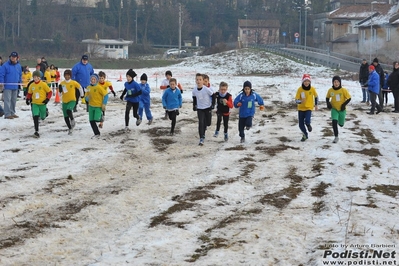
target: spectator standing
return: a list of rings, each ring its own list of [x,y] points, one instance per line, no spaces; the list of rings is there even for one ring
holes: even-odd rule
[[[394,63],[393,61],[393,72],[389,75],[387,83],[388,83],[388,86],[391,90],[393,94],[394,98],[394,110],[391,112],[398,113],[399,113],[399,62],[395,61]]]
[[[377,94],[378,96],[379,91],[381,91],[380,86],[380,77],[378,73],[376,71],[374,65],[370,65],[372,66],[369,66],[369,71],[370,73],[368,83],[368,88],[370,95],[371,107],[370,112],[367,112],[367,114],[374,115],[375,108],[376,109],[377,109],[376,115],[382,111],[382,107],[376,102]]]
[[[16,110],[15,110],[18,92],[20,85],[22,82],[22,70],[21,66],[19,62],[19,57],[17,52],[12,52],[9,57],[9,60],[0,67],[0,83],[4,89],[3,91],[4,109],[4,113],[5,119],[12,119],[20,117],[16,114]]]
[[[90,85],[90,76],[94,74],[94,70],[92,66],[89,62],[89,58],[87,55],[83,55],[81,58],[80,62],[77,63],[73,66],[72,71],[72,80],[74,80],[78,82],[82,87],[85,92],[86,87]],[[75,90],[76,95],[76,99],[80,99],[80,94],[79,90]],[[76,112],[77,110],[77,101],[73,111]]]
[[[368,70],[369,64],[368,64],[366,59],[363,59],[360,67],[359,74],[359,82],[361,86],[363,96],[362,101],[362,103],[367,103],[368,105],[370,101],[369,96],[370,98],[369,93],[366,85],[368,80],[369,74]]]
[[[378,74],[380,79],[379,84],[379,91],[377,94],[379,101],[379,105],[382,109],[381,110],[383,111],[383,101],[382,88],[384,84],[385,77],[384,72],[379,62],[378,58],[374,58],[373,61],[372,65],[373,65],[377,74]]]

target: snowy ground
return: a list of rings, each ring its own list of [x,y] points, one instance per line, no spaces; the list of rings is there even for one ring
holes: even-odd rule
[[[106,121],[99,140],[89,139],[93,134],[82,106],[76,114],[77,125],[72,136],[68,136],[60,107],[49,103],[50,115],[40,126],[41,139],[35,139],[30,110],[23,100],[18,102],[18,119],[10,120],[0,119],[1,160],[0,165],[0,265],[304,265],[328,265],[333,262],[359,265],[377,260],[375,265],[397,265],[398,240],[398,157],[399,153],[398,126],[399,116],[388,111],[371,117],[364,113],[369,109],[361,102],[361,91],[357,82],[351,80],[351,73],[342,73],[344,87],[348,88],[352,96],[345,127],[340,129],[340,141],[334,145],[331,123],[324,100],[334,72],[326,68],[306,66],[267,53],[241,50],[210,56],[188,58],[185,62],[167,68],[135,69],[138,74],[147,73],[152,90],[154,122],[150,127],[145,119],[138,128],[131,118],[132,133],[124,133],[124,104],[117,98],[111,97],[106,114]],[[247,143],[239,144],[237,110],[232,111],[228,142],[212,137],[216,119],[208,130],[204,147],[199,147],[196,113],[192,111],[191,92],[197,72],[209,74],[214,88],[222,81],[228,81],[230,93],[237,95],[245,80],[250,80],[255,90],[266,100],[266,111],[256,113],[253,128],[247,132]],[[293,99],[304,73],[309,73],[322,101],[320,110],[313,113],[313,130],[308,141],[300,142],[301,134],[297,125],[297,112]],[[168,137],[170,122],[162,119],[163,113],[158,89],[164,73],[169,68],[185,89],[183,108],[177,122],[177,135]],[[105,70],[117,91],[123,90],[123,82],[115,82],[121,74],[124,79],[126,70]],[[369,253],[360,260],[361,251]]]

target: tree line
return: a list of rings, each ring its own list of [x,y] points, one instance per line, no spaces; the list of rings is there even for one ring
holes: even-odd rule
[[[179,10],[181,10],[181,39],[195,41],[195,36],[199,36],[200,46],[209,47],[219,43],[236,42],[238,33],[238,19],[261,19],[270,18],[279,19],[281,26],[280,32],[287,32],[289,42],[292,34],[299,31],[299,9],[305,5],[305,0],[170,0],[166,1],[154,0],[143,0],[139,6],[135,0],[103,0],[97,3],[96,7],[84,7],[84,0],[66,0],[64,5],[55,0],[0,0],[0,54],[8,53],[13,49],[32,56],[43,55],[71,58],[85,51],[86,46],[80,42],[84,39],[116,39],[133,40],[137,49],[144,53],[154,44],[163,45],[178,46],[179,34]],[[321,0],[310,3],[309,14],[329,11],[329,0]],[[310,27],[307,32],[311,35],[311,23],[307,23]]]

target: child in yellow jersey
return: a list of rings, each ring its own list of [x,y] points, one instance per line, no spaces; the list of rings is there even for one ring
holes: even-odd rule
[[[79,83],[71,79],[72,74],[71,70],[68,69],[64,71],[64,76],[65,80],[61,82],[58,88],[60,93],[62,93],[62,108],[65,122],[68,128],[68,135],[71,135],[76,123],[73,116],[73,110],[75,106],[77,100],[75,91],[78,90],[80,91],[80,95],[83,95],[83,89]]]
[[[50,68],[51,67],[47,66],[44,74],[44,79],[48,86],[51,88],[51,75]]]
[[[90,85],[86,87],[85,99],[89,104],[88,108],[90,125],[91,125],[94,135],[92,138],[99,138],[100,132],[96,123],[101,121],[102,117],[102,112],[105,111],[106,106],[108,99],[108,92],[102,86],[98,84],[99,78],[97,74],[90,75]]]
[[[345,122],[346,114],[346,106],[351,100],[351,96],[346,88],[341,87],[341,78],[338,76],[334,76],[332,79],[333,86],[329,89],[327,93],[326,98],[327,107],[331,110],[331,114],[333,130],[335,138],[334,137],[333,143],[337,143],[339,139],[338,138],[338,126],[343,127]],[[330,101],[331,98],[331,103]]]
[[[53,94],[55,93],[56,85],[55,86],[56,82],[56,70],[54,65],[52,63],[50,66],[50,75],[51,87]]]
[[[299,127],[302,132],[302,137],[301,141],[306,141],[308,138],[308,132],[312,131],[311,121],[311,117],[313,109],[318,110],[318,95],[315,88],[311,84],[311,78],[309,74],[304,74],[302,78],[302,85],[298,89],[296,95],[295,100],[297,104],[298,114],[298,119]]]
[[[22,81],[23,91],[24,99],[26,98],[27,92],[27,86],[30,80],[31,82],[32,78],[32,74],[27,66],[25,66],[22,76]]]
[[[52,96],[52,92],[48,85],[40,79],[41,75],[40,71],[33,71],[33,79],[35,81],[31,83],[28,88],[28,92],[26,98],[26,104],[29,105],[32,103],[31,110],[32,108],[32,114],[34,122],[34,126],[35,130],[34,137],[40,138],[39,131],[39,116],[43,120],[47,117],[48,113],[47,112],[46,104],[48,103]]]
[[[104,88],[107,92],[108,94],[108,87],[112,94],[113,92],[114,98],[116,95],[116,93],[115,93],[111,82],[106,80],[106,76],[105,72],[101,71],[100,71],[98,75],[99,77],[99,82],[98,84]],[[103,126],[104,119],[105,113],[105,111],[103,111],[102,121],[99,123],[99,127],[102,128]]]

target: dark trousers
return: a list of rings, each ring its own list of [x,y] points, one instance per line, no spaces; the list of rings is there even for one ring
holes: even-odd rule
[[[384,105],[384,102],[382,88],[380,88],[378,96],[379,101],[379,105],[382,109]]]
[[[369,91],[370,95],[371,107],[370,112],[373,113],[374,113],[375,109],[377,108],[378,111],[381,111],[382,109],[380,105],[376,102],[376,100],[377,96],[379,95],[371,91]]]
[[[97,125],[96,121],[90,121],[90,124],[92,128],[94,134],[96,135],[100,135],[100,132]]]
[[[308,111],[298,111],[298,117],[299,127],[300,129],[306,137],[308,137],[308,133],[306,128],[305,125],[310,125],[311,121],[311,117],[312,111],[310,110],[306,110]]]
[[[133,108],[133,117],[136,117],[134,118],[139,119],[138,110],[139,106],[139,102],[135,103],[129,102],[126,103],[125,116],[125,126],[129,126],[129,114],[131,109]]]
[[[244,131],[245,127],[252,127],[252,121],[253,117],[252,116],[250,117],[243,117],[245,118],[240,117],[239,119],[239,123],[238,127],[239,131],[239,135],[241,138],[245,138],[245,134]]]
[[[79,100],[81,95],[80,94],[80,90],[76,89],[75,90],[76,102],[74,107],[74,111],[76,112],[78,103]]]
[[[220,131],[221,123],[221,122],[223,119],[224,133],[226,133],[228,132],[228,125],[229,119],[229,115],[223,115],[219,113],[217,113],[217,118],[216,131]]]
[[[205,109],[197,109],[198,125],[199,138],[205,138],[205,132],[207,128],[207,126],[210,126],[211,124],[211,117],[212,119],[211,113],[211,109],[209,108]]]
[[[174,133],[174,131],[176,123],[177,112],[179,111],[176,110],[172,110],[174,111],[167,111],[168,116],[171,121],[171,128],[170,133]]]
[[[399,89],[397,90],[392,90],[392,91],[394,98],[394,111],[399,111]]]

